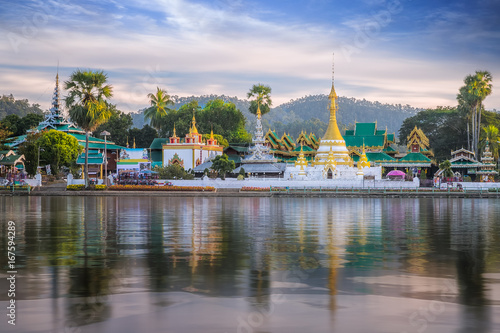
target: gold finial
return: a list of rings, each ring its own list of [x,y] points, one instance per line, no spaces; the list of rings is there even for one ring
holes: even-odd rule
[[[212,126],[210,138],[212,140],[214,140],[213,128]]]
[[[173,132],[173,136],[175,139],[176,135],[176,131],[175,124],[174,122]]]
[[[133,139],[133,148],[135,149],[136,148],[135,137]]]
[[[127,135],[126,147],[129,148],[128,136]]]
[[[197,134],[198,134],[198,132],[196,126],[196,121],[194,111],[193,109],[192,127],[192,133]]]
[[[324,140],[343,140],[343,138],[338,127],[336,116],[337,108],[336,99],[337,101],[338,97],[335,91],[334,85],[333,74],[333,69],[332,70],[332,85],[330,93],[328,97],[330,101],[329,109],[330,111],[330,118],[328,127],[326,132],[324,136]],[[333,64],[332,67],[333,68]]]
[[[261,116],[260,103],[258,103],[257,113],[256,114],[258,119],[261,119]]]

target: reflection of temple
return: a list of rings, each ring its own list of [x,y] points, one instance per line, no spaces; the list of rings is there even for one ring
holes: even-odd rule
[[[176,135],[175,125],[174,127],[173,134],[168,140],[169,141],[162,144],[162,165],[167,166],[175,164],[180,166],[187,170],[194,169],[204,163],[208,162],[218,155],[222,155],[223,150],[223,146],[219,145],[212,132],[210,138],[205,142],[202,138],[202,134],[199,133],[197,129],[195,116],[193,115],[191,127],[183,140]]]

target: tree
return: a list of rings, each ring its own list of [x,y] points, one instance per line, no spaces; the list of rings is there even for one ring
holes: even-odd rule
[[[18,153],[24,155],[25,159],[25,168],[26,172],[30,175],[34,175],[37,173],[37,169],[39,157],[39,146],[38,141],[44,132],[40,132],[36,133],[32,132],[27,134],[25,141],[19,145]]]
[[[224,155],[219,155],[215,157],[212,161],[212,164],[211,169],[217,172],[221,177],[224,181],[226,173],[231,172],[235,167],[235,162],[231,160],[232,161],[229,160],[227,154],[222,154]]]
[[[168,107],[170,105],[174,105],[174,103],[171,99],[170,95],[168,95],[166,90],[160,89],[158,86],[155,94],[151,93],[148,94],[148,98],[150,98],[151,107],[147,108],[144,114],[146,119],[150,119],[150,125],[154,128],[159,132],[161,128],[162,123],[162,119],[167,115],[170,110]]]
[[[105,130],[111,134],[106,138],[112,141],[121,146],[125,146],[126,144],[128,133],[133,123],[132,118],[129,114],[124,113],[117,109],[115,105],[110,105],[110,110],[112,114],[108,120],[97,127],[94,132],[94,137],[101,137],[100,133],[101,133]]]
[[[481,124],[482,103],[485,98],[491,94],[492,90],[492,83],[491,85],[492,77],[488,71],[476,71],[475,75],[469,75],[464,79],[465,87],[460,88],[459,102],[462,100],[466,105],[470,106],[470,114],[472,132],[471,149],[477,156],[479,151],[478,148]]]
[[[256,114],[259,107],[262,115],[263,115],[269,112],[272,105],[272,101],[270,96],[271,92],[271,87],[264,85],[260,84],[254,85],[247,94],[247,98],[255,97],[255,100],[251,101],[251,104],[249,110],[252,114]]]
[[[160,179],[184,179],[189,180],[194,179],[194,175],[193,175],[185,170],[182,166],[175,164],[163,167],[155,167],[154,170],[155,171],[159,173],[158,175]]]
[[[153,140],[158,137],[158,133],[155,129],[150,126],[146,124],[142,129],[132,128],[128,131],[129,145],[135,140],[136,148],[149,148]]]
[[[109,119],[111,115],[108,104],[105,100],[112,97],[112,86],[107,84],[107,75],[102,71],[82,70],[78,69],[71,75],[69,80],[64,83],[64,88],[70,92],[65,99],[66,106],[69,110],[69,114],[72,120],[86,132],[85,159],[85,168],[84,172],[85,186],[88,189],[88,161],[89,139],[89,134],[93,131],[101,124]]]
[[[439,161],[449,158],[450,151],[458,149],[467,146],[466,127],[466,122],[461,113],[456,108],[448,107],[437,107],[439,108],[425,110],[418,113],[414,116],[404,120],[399,131],[399,137],[402,145],[406,145],[407,141],[407,137],[416,126],[422,130],[429,140],[430,146],[434,153],[435,159]]]
[[[453,172],[451,168],[451,163],[449,160],[445,160],[439,164],[439,168],[444,171],[443,172],[442,174],[444,178],[449,178],[454,176]]]
[[[23,117],[31,113],[35,113],[41,115],[44,113],[40,108],[40,104],[32,104],[30,105],[27,99],[21,100],[15,100],[12,94],[10,95],[3,95],[0,98],[0,119],[2,119],[9,115],[14,114],[20,117]]]
[[[61,166],[70,167],[72,163],[77,159],[83,148],[79,144],[77,139],[72,136],[61,131],[53,130],[44,131],[40,138],[36,141],[40,149],[40,159],[49,162],[53,174],[58,175]]]
[[[482,128],[482,130],[479,145],[482,151],[488,142],[490,151],[497,162],[499,158],[499,142],[500,140],[499,129],[493,125],[491,125]]]

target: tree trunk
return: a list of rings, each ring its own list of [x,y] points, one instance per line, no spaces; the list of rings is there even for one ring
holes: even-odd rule
[[[468,148],[466,149],[471,150],[470,134],[469,129],[469,120],[467,120],[467,138]]]
[[[482,105],[480,101],[479,104],[478,118],[478,122],[477,129],[478,127],[477,136],[477,142],[479,143],[480,134],[481,130],[481,113]],[[476,157],[478,161],[479,159],[479,150],[477,146],[477,150]]]
[[[89,186],[88,167],[88,157],[89,139],[89,131],[86,131],[86,139],[85,156],[85,160],[84,175],[85,187],[87,190]]]

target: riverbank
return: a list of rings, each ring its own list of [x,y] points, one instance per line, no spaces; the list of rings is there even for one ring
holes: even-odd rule
[[[375,189],[371,188],[359,189],[354,188],[350,189],[330,189],[326,190],[321,188],[285,189],[277,191],[243,191],[239,189],[229,188],[220,188],[213,191],[113,191],[109,190],[101,191],[68,191],[62,188],[57,187],[55,188],[38,188],[29,192],[25,191],[13,192],[2,191],[0,195],[5,196],[10,196],[14,195],[25,196],[88,196],[93,197],[98,196],[143,197],[305,197],[311,198],[318,197],[376,197],[403,198],[407,197],[416,198],[425,198],[429,197],[442,198],[500,198],[500,192],[489,192],[483,189],[479,190],[468,190],[464,191],[452,190],[443,190],[428,188],[404,189]]]

